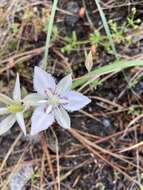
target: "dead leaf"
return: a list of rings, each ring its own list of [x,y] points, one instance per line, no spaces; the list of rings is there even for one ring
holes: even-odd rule
[[[93,59],[92,52],[90,51],[87,56],[85,62],[85,66],[88,71],[89,72],[90,72],[93,66]]]

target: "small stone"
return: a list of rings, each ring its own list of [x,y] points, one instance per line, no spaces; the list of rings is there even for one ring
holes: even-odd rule
[[[2,7],[6,6],[9,2],[9,0],[0,0],[0,7]]]
[[[140,81],[136,86],[135,90],[137,94],[141,95],[142,93],[143,95],[143,81]]]
[[[29,134],[25,135],[27,136],[23,135],[22,138],[23,141],[31,142],[32,144],[36,144],[40,143],[40,135],[39,134],[37,135],[32,136]]]
[[[101,121],[104,128],[104,130],[105,134],[109,135],[113,133],[115,130],[110,120],[105,118],[104,117]]]
[[[18,171],[17,172],[11,179],[10,184],[10,190],[23,190],[23,189],[26,184],[30,179],[32,176],[34,172],[32,166],[25,166]]]
[[[111,124],[109,120],[107,119],[103,119],[102,121],[102,125],[103,124],[105,128],[107,128],[111,127]]]
[[[74,15],[67,15],[65,18],[65,22],[68,26],[73,27],[74,27],[77,22],[79,19],[79,11],[80,9],[78,3],[76,2],[70,1],[72,2],[67,3],[67,5],[66,10],[72,14]]]

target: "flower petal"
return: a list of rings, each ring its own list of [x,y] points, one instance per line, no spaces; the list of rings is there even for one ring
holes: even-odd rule
[[[45,98],[36,93],[32,93],[28,95],[23,99],[23,101],[27,108],[28,107],[33,106],[37,106],[41,104],[40,102],[43,102],[41,101]]]
[[[26,129],[24,120],[23,113],[22,112],[18,112],[17,114],[16,112],[16,119],[25,136],[26,136]]]
[[[46,114],[52,113],[51,112],[53,108],[52,104],[51,106],[50,104],[45,110]]]
[[[69,103],[68,103],[63,106],[66,110],[71,111],[75,111],[79,110],[91,102],[91,100],[87,97],[78,92],[73,91],[69,91],[66,95],[65,93],[65,97],[68,99]]]
[[[20,82],[19,75],[17,72],[17,79],[16,77],[15,87],[13,93],[13,99],[16,100],[20,101],[21,99],[21,95]]]
[[[1,93],[0,94],[0,102],[1,102],[7,105],[12,103],[14,101],[12,99],[5,95]]]
[[[62,79],[61,80],[57,85],[57,89],[56,90],[57,94],[63,94],[70,90],[72,86],[72,74],[70,74],[68,75]]]
[[[41,106],[37,108],[36,109],[33,114],[32,117],[32,124],[31,131],[31,135],[35,135],[44,130],[45,130],[53,124],[54,120],[54,114],[52,113],[48,114],[44,112],[44,108],[45,107]]]
[[[39,67],[35,67],[34,72],[34,89],[41,95],[45,95],[45,91],[46,89],[50,89],[54,91],[56,86],[55,80],[54,79],[51,74],[49,74],[43,70]]]
[[[59,125],[64,128],[67,129],[69,129],[71,125],[71,121],[69,116],[67,112],[61,107],[62,108],[58,108],[54,110],[55,118]]]
[[[8,108],[0,108],[0,115],[8,114],[9,113],[7,109]]]
[[[7,116],[5,119],[0,122],[0,135],[4,134],[6,132],[13,126],[16,121],[16,119],[15,115],[11,114],[12,115]]]

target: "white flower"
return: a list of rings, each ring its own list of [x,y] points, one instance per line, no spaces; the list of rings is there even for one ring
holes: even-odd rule
[[[72,79],[71,74],[65,77],[56,85],[54,78],[39,67],[35,67],[34,74],[34,88],[37,92],[38,96],[44,97],[42,101],[41,99],[39,102],[39,107],[38,105],[32,116],[32,124],[31,135],[35,135],[51,126],[55,120],[57,121],[60,126],[66,129],[70,128],[71,124],[70,118],[67,112],[68,111],[75,111],[79,110],[91,102],[91,100],[87,97],[78,92],[76,92],[71,90],[72,84]]]
[[[17,76],[15,86],[13,93],[13,97],[12,99],[5,95],[1,93],[0,94],[0,102],[6,105],[5,106],[5,107],[0,108],[0,115],[4,115],[7,114],[8,116],[0,122],[0,135],[1,135],[9,130],[14,124],[17,121],[24,134],[26,135],[26,129],[23,116],[24,108],[24,106],[21,99],[21,94],[20,85],[19,76],[17,73]]]

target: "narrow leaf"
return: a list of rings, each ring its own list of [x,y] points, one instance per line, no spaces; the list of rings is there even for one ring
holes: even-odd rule
[[[125,60],[121,60],[119,61],[115,61],[114,63],[110,64],[107,65],[96,69],[90,72],[76,80],[74,80],[72,87],[73,89],[81,86],[85,84],[87,81],[91,80],[91,83],[92,81],[91,79],[95,77],[96,75],[101,76],[109,73],[118,72],[131,67],[139,66],[143,66],[143,60],[129,60],[131,61]]]

